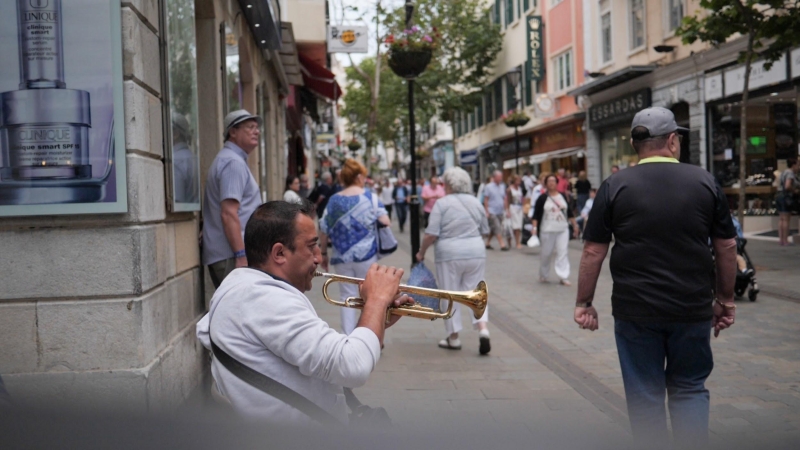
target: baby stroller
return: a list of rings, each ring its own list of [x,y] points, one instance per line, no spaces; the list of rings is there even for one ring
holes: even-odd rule
[[[747,294],[750,301],[754,303],[760,290],[757,283],[755,275],[755,267],[745,249],[747,243],[747,239],[741,238],[737,238],[737,260],[738,264],[734,292],[737,297],[743,297],[746,290],[748,290]]]
[[[758,294],[760,290],[757,283],[755,275],[755,267],[745,249],[748,240],[743,237],[743,233],[740,225],[737,219],[733,218],[734,225],[737,231],[737,236],[736,240],[737,248],[737,272],[735,281],[734,292],[737,297],[743,297],[746,290],[748,298],[751,302],[755,302]]]

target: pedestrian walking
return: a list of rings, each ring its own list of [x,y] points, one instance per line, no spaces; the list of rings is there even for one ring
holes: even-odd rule
[[[670,442],[664,402],[666,394],[675,448],[705,448],[708,444],[709,393],[704,384],[713,367],[710,334],[712,327],[715,335],[734,324],[735,310],[733,295],[736,267],[736,234],[726,198],[710,173],[697,166],[679,163],[681,139],[673,113],[665,108],[653,107],[637,112],[631,126],[631,143],[640,158],[638,165],[619,172],[605,180],[598,191],[584,233],[585,244],[582,257],[574,320],[582,328],[595,331],[599,326],[597,310],[592,306],[597,280],[612,237],[615,242],[610,262],[613,285],[611,301],[615,335],[626,396],[631,429],[639,446]],[[709,275],[716,261],[716,285]],[[709,239],[713,245],[714,259],[709,250]]]
[[[557,188],[559,192],[569,197],[571,191],[571,187],[569,179],[566,174],[566,170],[563,168],[559,168],[557,171]]]
[[[308,174],[302,173],[299,177],[299,188],[297,192],[302,199],[307,199],[311,191],[309,184]]]
[[[329,200],[333,193],[333,184],[331,172],[323,172],[321,176],[321,181],[319,184],[309,196],[309,200],[315,204],[316,213],[318,218],[321,218]]]
[[[793,211],[797,209],[798,194],[800,190],[800,180],[797,179],[797,175],[800,170],[800,164],[797,159],[789,159],[787,162],[787,169],[779,176],[778,190],[776,198],[776,205],[779,215],[779,243],[781,246],[794,245],[790,240],[790,220]]]
[[[224,279],[234,268],[247,266],[247,262],[243,237],[244,228],[252,213],[262,202],[259,187],[247,164],[247,158],[258,146],[262,119],[244,110],[230,112],[224,119],[224,144],[212,163],[207,176],[203,206],[202,257],[204,265],[208,266],[210,277],[216,289]]]
[[[385,330],[397,321],[398,315],[386,320],[386,308],[410,302],[407,296],[398,294],[403,270],[375,265],[366,272],[360,294],[366,301],[356,329],[348,335],[338,333],[319,317],[305,294],[312,286],[315,271],[322,258],[313,216],[313,205],[307,200],[300,204],[275,201],[264,204],[255,211],[246,226],[245,241],[249,266],[234,270],[211,299],[209,311],[196,325],[196,334],[203,346],[213,352],[211,367],[214,394],[223,396],[239,415],[271,424],[302,426],[317,422],[347,426],[349,419],[344,389],[363,385],[379,361]]]
[[[508,250],[503,237],[503,221],[505,214],[505,203],[506,189],[502,179],[503,176],[500,170],[494,171],[490,182],[483,189],[485,214],[490,227],[490,233],[486,240],[485,248],[491,250],[491,240],[493,236],[498,240],[501,250]]]
[[[301,204],[303,199],[299,194],[300,186],[300,181],[298,177],[291,175],[286,177],[285,191],[283,196],[283,200],[290,203],[294,203]]]
[[[593,206],[594,200],[596,197],[597,190],[593,188],[590,190],[589,197],[586,201],[583,207],[580,211],[579,217],[575,218],[577,223],[581,234],[582,234],[585,226],[585,224],[588,219],[590,213]]]
[[[407,180],[398,179],[397,183],[392,191],[392,196],[397,214],[400,233],[403,233],[406,220],[408,213],[408,205],[409,193],[410,193]]]
[[[510,225],[516,245],[517,250],[522,248],[521,241],[521,232],[523,224],[523,194],[521,180],[519,176],[514,175],[509,178],[509,185],[506,191],[505,202],[505,209],[506,219],[510,221]],[[509,246],[512,244],[509,241]]]
[[[331,263],[336,274],[363,279],[372,265],[377,261],[378,249],[376,221],[387,227],[391,225],[387,212],[380,201],[374,207],[373,198],[374,193],[366,191],[364,187],[367,173],[366,168],[354,159],[347,159],[341,173],[341,180],[345,187],[342,191],[332,196],[320,221],[320,239],[319,244],[322,249],[322,266],[327,272]],[[357,310],[353,308],[340,308],[342,332],[348,335],[355,329],[358,316]],[[341,300],[359,296],[359,284],[343,283],[339,287]],[[332,244],[330,259],[326,250],[329,238]]]
[[[527,195],[534,187],[536,183],[536,178],[531,175],[530,171],[525,171],[522,177],[522,185],[524,194]]]
[[[589,197],[590,190],[592,189],[591,182],[587,179],[587,175],[586,171],[580,171],[578,175],[577,181],[575,183],[575,187],[577,203],[577,211],[580,213],[583,209]]]
[[[382,184],[380,184],[379,191],[380,198],[383,203],[391,222],[392,216],[392,211],[394,202],[393,195],[393,186],[388,178],[384,179]]]
[[[578,238],[578,229],[566,195],[558,191],[558,178],[554,175],[548,175],[545,179],[545,184],[547,191],[538,198],[534,209],[533,226],[532,233],[538,234],[541,243],[540,281],[544,283],[548,281],[551,264],[554,265],[556,275],[563,286],[569,286],[570,265],[568,257],[568,247],[570,232],[570,224],[572,224],[574,236]]]
[[[438,177],[432,176],[429,184],[423,186],[421,193],[421,197],[424,203],[423,205],[424,219],[424,226],[427,227],[430,214],[437,200],[445,196],[445,191],[440,182]]]
[[[415,256],[419,262],[423,261],[428,247],[434,245],[438,285],[440,289],[463,291],[472,290],[484,279],[485,271],[486,250],[483,245],[482,236],[489,233],[489,225],[483,207],[471,193],[471,180],[469,174],[461,168],[454,167],[445,171],[443,175],[445,195],[435,203],[430,215],[430,219],[419,253]],[[462,328],[461,305],[456,302],[453,306],[453,317],[444,321],[448,336],[439,342],[439,347],[447,349],[459,350],[463,347],[458,335]],[[479,332],[479,353],[483,355],[488,354],[491,348],[488,326],[488,307],[480,319],[471,318],[473,325]]]

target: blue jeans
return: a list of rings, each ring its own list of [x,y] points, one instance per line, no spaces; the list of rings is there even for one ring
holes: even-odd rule
[[[395,203],[395,207],[396,209],[399,226],[401,232],[403,231],[407,216],[408,210],[408,203]]]
[[[623,379],[631,427],[636,443],[645,445],[657,442],[669,442],[664,400],[666,394],[676,448],[690,448],[706,446],[708,442],[709,403],[709,392],[703,385],[713,369],[713,359],[710,344],[711,322],[687,323],[637,323],[615,319],[615,335]]]

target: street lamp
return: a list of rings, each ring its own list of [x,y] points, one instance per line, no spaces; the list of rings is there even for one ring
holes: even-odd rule
[[[514,102],[513,109],[516,110],[519,104],[519,97],[517,92],[521,79],[522,73],[520,68],[516,67],[506,74],[507,83],[514,88]],[[518,126],[515,120],[514,130],[515,134],[515,147],[516,151],[515,156],[515,160],[516,174],[519,175],[519,159],[520,147],[518,131]]]
[[[416,255],[420,248],[419,198],[417,197],[416,150],[415,120],[414,111],[414,79],[407,79],[408,98],[409,110],[409,146],[411,159],[409,171],[410,171],[410,177],[411,189],[409,201],[410,207],[410,230],[412,268],[416,263]],[[406,15],[405,20],[406,29],[411,29],[411,24],[414,8],[413,1],[407,0],[405,4],[405,11]]]

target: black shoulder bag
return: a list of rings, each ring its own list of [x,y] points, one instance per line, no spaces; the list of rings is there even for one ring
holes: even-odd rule
[[[320,423],[326,425],[342,425],[335,417],[302,395],[274,379],[243,364],[219,348],[211,339],[209,330],[213,356],[231,373],[255,388],[275,398],[300,411]],[[349,388],[343,388],[346,402],[351,411],[349,418],[351,426],[357,427],[362,426],[391,426],[391,420],[383,407],[372,408],[361,403]]]

